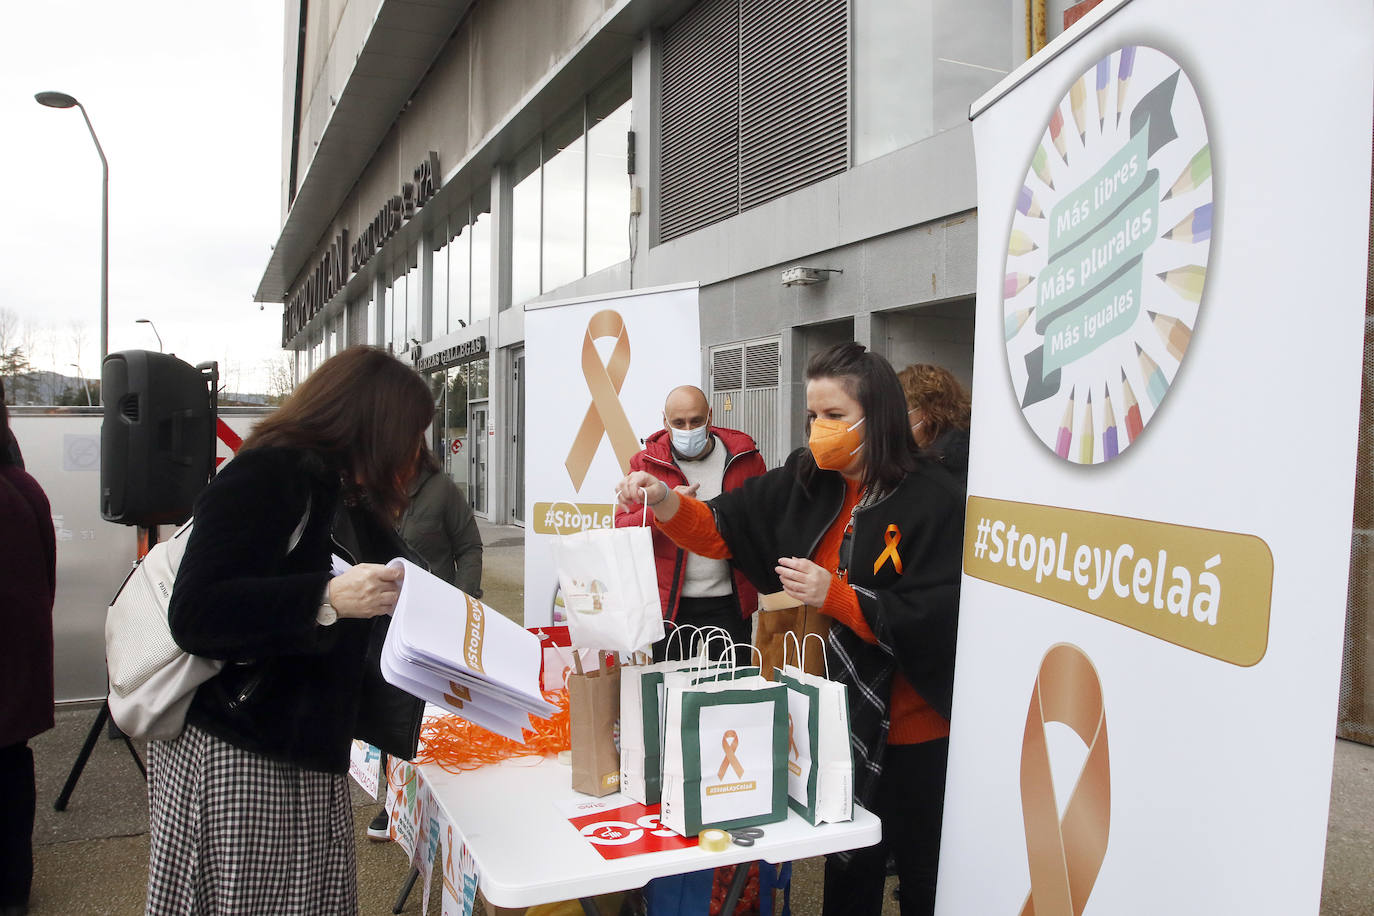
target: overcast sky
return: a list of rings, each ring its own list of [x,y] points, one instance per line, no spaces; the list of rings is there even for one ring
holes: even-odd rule
[[[38,3],[9,3],[0,15],[0,246],[0,309],[16,314],[36,350],[29,358],[39,367],[75,374],[77,333],[84,334],[78,361],[87,378],[99,374],[100,162],[79,110],[46,109],[35,102],[34,93],[51,89],[73,95],[84,104],[110,164],[109,351],[158,348],[154,333],[139,318],[152,319],[166,349],[191,363],[219,360],[223,382],[230,390],[264,391],[266,361],[279,358],[281,305],[251,301],[280,226],[283,7],[281,0],[206,3],[193,0],[44,0]]]

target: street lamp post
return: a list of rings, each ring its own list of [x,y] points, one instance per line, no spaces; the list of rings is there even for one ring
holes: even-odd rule
[[[93,406],[91,397],[89,387],[82,374],[80,366],[76,363],[72,363],[68,366],[74,367],[77,371],[77,378],[79,384],[85,391],[88,406]]]
[[[81,111],[99,156],[102,166],[101,277],[100,352],[102,364],[108,353],[108,223],[109,173],[107,160],[84,106],[75,98],[64,93],[48,91],[35,94],[36,101],[44,106],[62,109],[76,107]]]
[[[163,344],[160,336],[153,322],[148,319],[136,319],[136,323],[144,323],[149,325],[159,342],[159,352],[163,352]]]

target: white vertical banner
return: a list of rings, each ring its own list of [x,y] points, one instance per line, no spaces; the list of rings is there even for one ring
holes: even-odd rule
[[[663,405],[669,390],[682,384],[702,385],[697,286],[693,285],[628,292],[611,297],[530,304],[525,315],[525,344],[527,357],[526,433],[532,446],[526,450],[525,626],[541,626],[564,622],[551,541],[560,534],[612,526],[615,483],[628,472],[629,459],[643,447],[643,440],[662,426]]]
[[[1369,223],[1374,10],[1368,0],[1321,0],[1301,7],[1174,0],[1109,0],[973,106],[980,228],[972,436],[962,602],[937,912],[1049,916],[1191,913],[1316,914],[1321,892],[1350,544]]]

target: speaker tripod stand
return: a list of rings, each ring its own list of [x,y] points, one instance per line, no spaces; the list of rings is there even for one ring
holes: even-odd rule
[[[147,777],[146,767],[129,737],[117,728],[111,719],[108,703],[103,703],[96,718],[87,734],[84,744],[68,776],[65,784],[53,806],[56,811],[64,811],[86,764],[102,731],[108,722],[118,733],[118,737],[122,739],[145,781]]]
[[[80,777],[92,753],[101,732],[108,725],[112,736],[122,739],[145,782],[147,778],[146,766],[128,735],[121,731],[111,717],[108,700],[102,704],[87,734],[82,748],[73,764],[63,788],[52,806],[57,811],[64,811]],[[138,560],[142,560],[158,538],[157,526],[149,527],[138,526]]]

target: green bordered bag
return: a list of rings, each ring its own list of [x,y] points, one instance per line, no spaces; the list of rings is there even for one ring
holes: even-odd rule
[[[707,827],[730,829],[785,821],[788,811],[786,770],[787,688],[750,676],[736,680],[718,680],[667,691],[661,823],[687,837]]]

